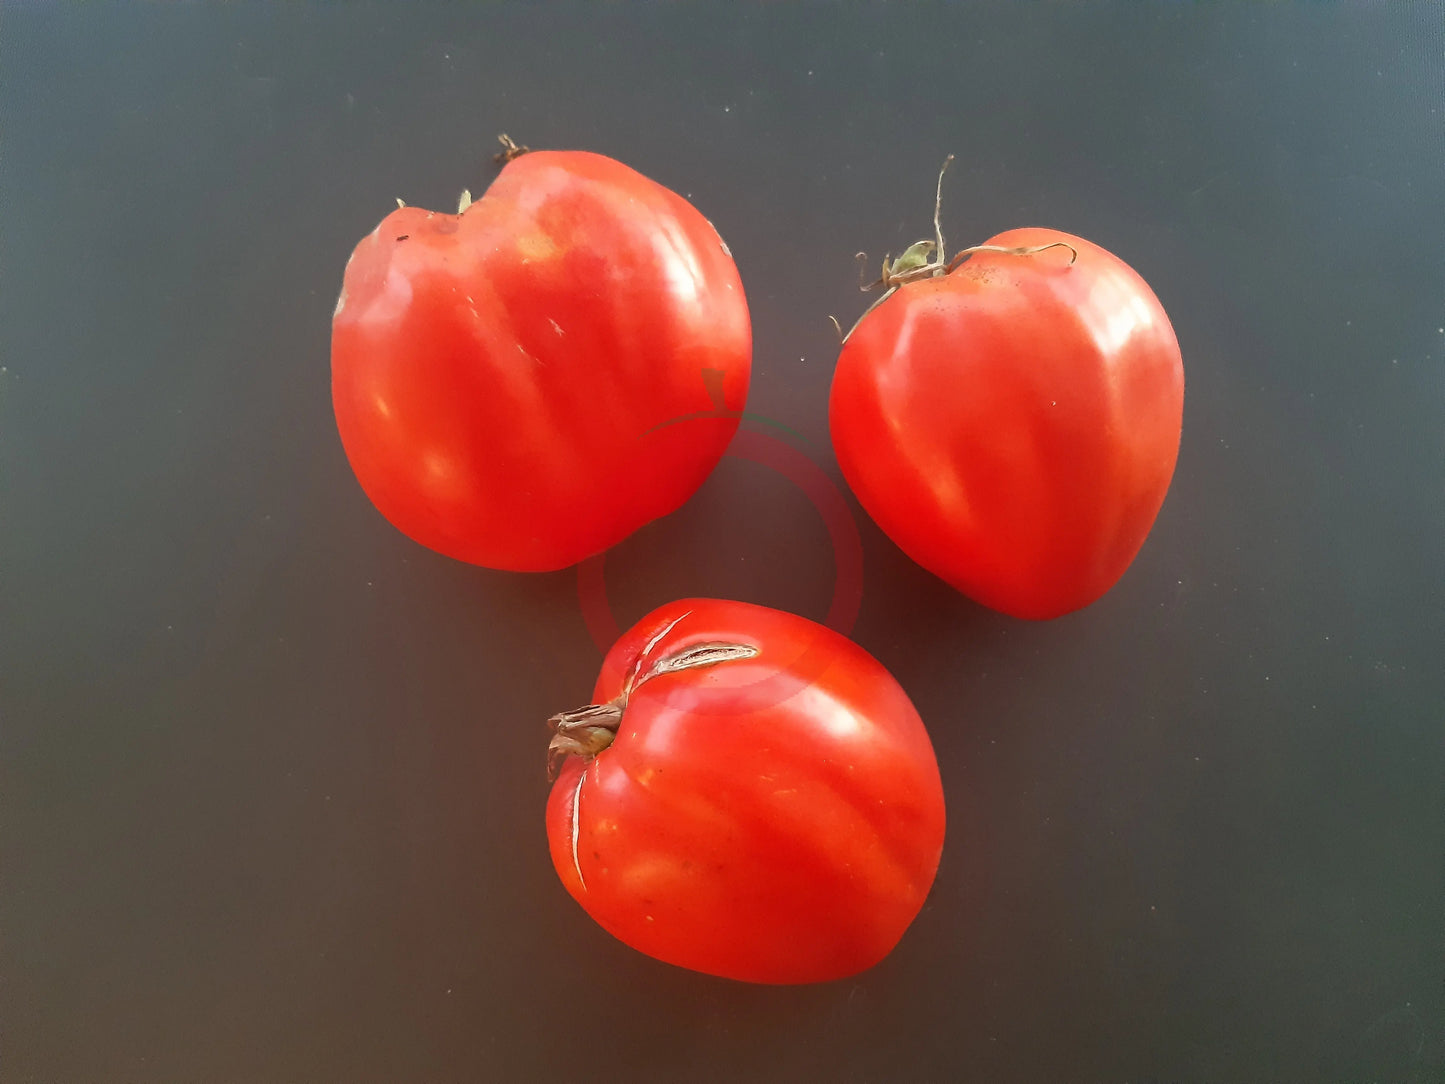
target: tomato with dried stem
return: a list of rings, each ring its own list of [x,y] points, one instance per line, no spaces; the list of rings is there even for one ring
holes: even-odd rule
[[[492,568],[527,571],[562,569],[603,550],[685,502],[717,464],[737,427],[750,377],[751,331],[743,288],[730,253],[710,222],[684,198],[611,158],[579,151],[523,153],[512,144],[499,177],[475,203],[466,193],[456,215],[400,205],[358,244],[348,264],[333,322],[332,393],[337,426],[352,468],[367,495],[388,520],[413,539],[455,558]]]
[[[916,562],[985,606],[1022,618],[1049,619],[1080,609],[1106,593],[1130,566],[1156,519],[1170,485],[1180,445],[1184,381],[1180,349],[1169,319],[1145,280],[1117,256],[1082,238],[1050,229],[1016,229],[947,258],[939,218],[941,171],[932,238],[914,244],[869,287],[885,292],[845,337],[830,391],[830,431],[841,468],[858,500],[887,535]]]
[[[935,878],[944,838],[944,797],[933,749],[919,716],[903,690],[881,664],[839,633],[798,616],[739,602],[689,598],[658,608],[621,637],[607,655],[590,706],[553,717],[549,754],[555,779],[545,815],[552,861],[566,889],[602,927],[627,944],[660,960],[710,974],[758,983],[805,983],[841,978],[873,966],[891,951],[919,912]]]

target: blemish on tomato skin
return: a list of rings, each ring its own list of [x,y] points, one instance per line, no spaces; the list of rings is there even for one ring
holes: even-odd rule
[[[587,772],[585,767],[579,775],[577,785],[573,795],[571,815],[571,846],[574,868],[583,891],[587,891],[585,880],[581,871],[577,848],[580,834],[580,795]]]

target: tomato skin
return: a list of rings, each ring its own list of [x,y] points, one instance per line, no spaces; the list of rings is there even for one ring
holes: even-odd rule
[[[483,196],[459,215],[400,207],[358,244],[348,264],[333,324],[332,401],[342,442],[362,489],[387,519],[417,542],[464,561],[499,569],[537,571],[563,568],[601,551],[685,502],[716,465],[736,429],[750,378],[751,331],[743,288],[731,256],[710,223],[685,199],[610,158],[585,152],[536,152],[513,159]]]
[[[1024,255],[977,252],[950,274],[905,284],[860,323],[842,349],[830,395],[830,431],[841,468],[855,495],[878,525],[911,558],[978,602],[1016,617],[1047,620],[1079,609],[1098,599],[1121,577],[1142,545],[1162,505],[1175,468],[1181,433],[1184,380],[1179,344],[1163,308],[1143,279],[1118,257],[1081,238],[1047,229],[1019,229],[992,237],[986,244],[1012,248],[1067,242],[1079,255],[1071,267],[1067,247]]]
[[[871,967],[891,951],[922,906],[936,874],[944,837],[944,800],[937,765],[927,732],[907,696],[883,666],[842,635],[798,616],[739,602],[690,598],[661,607],[620,638],[608,654],[593,695],[599,705],[618,696],[649,640],[681,617],[643,657],[643,663],[698,643],[724,641],[755,646],[756,657],[651,678],[633,689],[614,742],[591,760],[569,756],[552,789],[545,815],[551,854],[561,882],[592,918],[621,941],[660,960],[709,974],[758,983],[806,983],[841,978]]]

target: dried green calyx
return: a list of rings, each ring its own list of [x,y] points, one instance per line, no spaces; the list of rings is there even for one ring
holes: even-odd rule
[[[862,280],[862,266],[866,264],[866,253],[858,252],[855,257],[860,261],[860,288],[864,293],[882,289],[883,294],[869,306],[845,334],[836,317],[829,317],[838,331],[841,343],[845,343],[865,318],[902,286],[921,279],[946,275],[952,272],[972,254],[980,252],[994,252],[1015,255],[1031,255],[1058,247],[1068,248],[1071,254],[1070,265],[1078,258],[1078,251],[1067,242],[1059,241],[1043,245],[1012,248],[1002,246],[982,245],[967,248],[955,254],[951,259],[947,257],[941,224],[941,191],[944,174],[953,158],[951,154],[945,159],[939,173],[936,191],[934,220],[935,238],[915,241],[896,259],[885,256],[879,278],[870,282]]]

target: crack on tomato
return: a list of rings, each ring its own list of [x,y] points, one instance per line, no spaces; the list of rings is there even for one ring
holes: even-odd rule
[[[731,259],[732,255],[731,251],[725,240],[721,236],[714,223],[710,220],[706,220],[708,225],[717,237],[722,251]]]
[[[571,848],[574,865],[582,890],[587,891],[585,881],[580,866],[580,862],[578,854],[578,846],[580,831],[580,796],[583,783],[586,777],[587,770],[585,766],[579,776],[576,788],[573,796],[571,816]]]
[[[756,657],[758,649],[752,645],[723,642],[697,644],[678,653],[662,657],[649,672],[644,680],[667,673],[715,665],[722,662]]]
[[[691,614],[691,610],[685,612],[665,625],[651,637],[638,655],[625,681],[621,696],[625,700],[631,693],[644,661],[653,648],[684,619]]]
[[[635,663],[620,696],[605,704],[592,704],[550,717],[548,722],[554,732],[548,746],[547,769],[548,778],[555,780],[567,756],[579,756],[590,762],[613,743],[620,728],[629,697],[645,683],[661,675],[709,667],[726,662],[751,658],[759,655],[759,649],[751,644],[717,641],[696,644],[665,654],[650,664],[646,664],[646,655],[688,614],[684,614],[667,625],[651,638]]]

